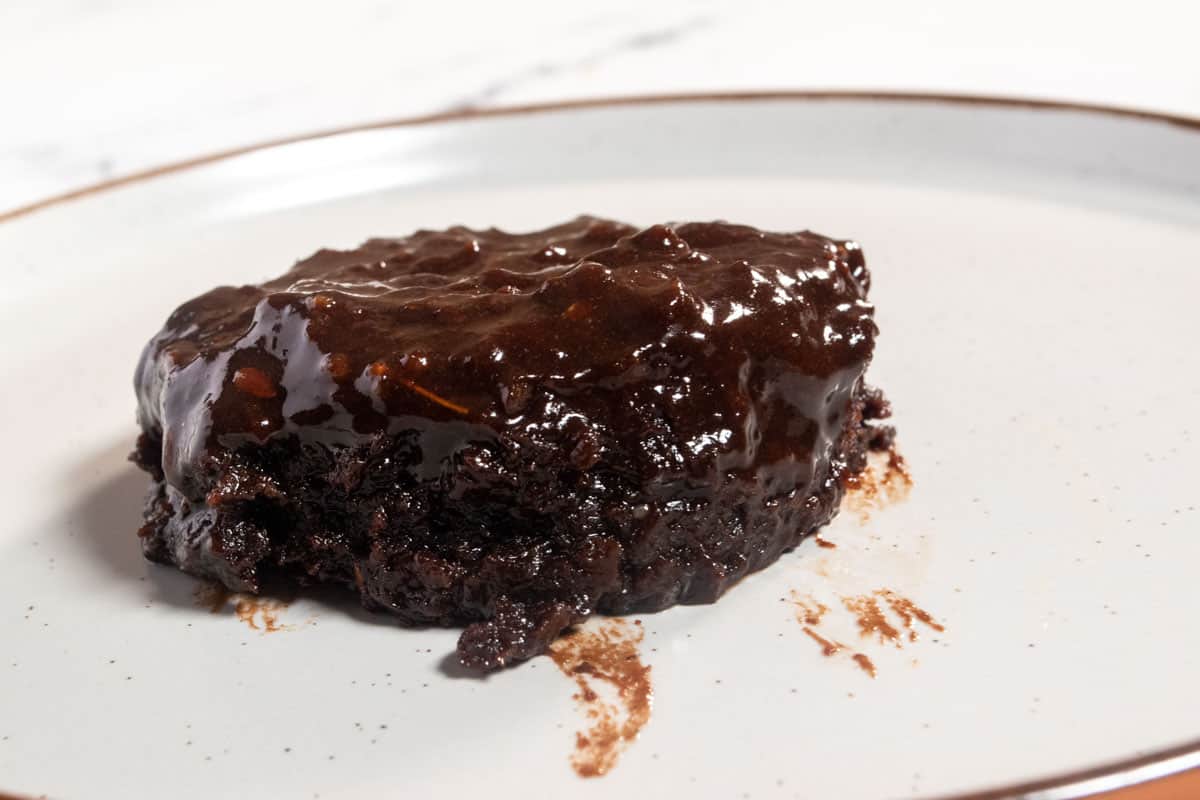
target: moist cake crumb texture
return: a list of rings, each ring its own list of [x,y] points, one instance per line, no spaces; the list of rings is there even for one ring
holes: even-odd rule
[[[465,626],[457,651],[466,665],[491,670],[540,653],[564,630],[596,612],[619,614],[715,600],[739,578],[772,562],[835,515],[847,482],[864,469],[867,451],[891,446],[893,430],[873,422],[891,414],[883,395],[863,383],[876,335],[866,264],[857,245],[808,232],[774,233],[722,222],[633,227],[604,219],[584,217],[528,235],[462,228],[368,241],[353,251],[322,250],[264,285],[217,288],[178,307],[144,350],[135,375],[141,435],[133,458],[153,479],[139,536],[146,556],[241,592],[257,592],[266,578],[301,584],[333,582],[355,590],[366,608],[390,612],[407,624]]]

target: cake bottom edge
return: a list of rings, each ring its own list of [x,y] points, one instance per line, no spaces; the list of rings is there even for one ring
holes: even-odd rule
[[[481,509],[421,508],[422,498],[376,504],[335,486],[324,499],[298,491],[284,502],[292,487],[255,486],[253,476],[239,475],[238,490],[211,495],[204,503],[190,502],[166,482],[159,463],[161,444],[144,434],[132,459],[153,476],[139,537],[146,557],[238,592],[257,593],[268,583],[287,585],[340,584],[356,590],[365,609],[389,612],[404,625],[465,627],[456,646],[460,662],[471,669],[495,670],[543,653],[566,630],[594,615],[656,612],[675,605],[713,603],[746,576],[768,566],[834,519],[849,481],[867,467],[867,452],[891,448],[895,430],[876,423],[891,413],[879,390],[864,388],[855,394],[843,428],[813,492],[767,499],[748,486],[728,482],[708,501],[658,515],[654,525],[634,524],[639,507],[610,514],[587,496],[565,497],[561,506],[526,513],[504,508],[504,496],[489,496]],[[365,463],[379,454],[355,454],[346,462]],[[422,521],[422,515],[438,519],[436,527]]]

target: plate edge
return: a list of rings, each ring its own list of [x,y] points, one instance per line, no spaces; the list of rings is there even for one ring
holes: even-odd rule
[[[431,113],[342,126],[281,137],[213,152],[130,173],[43,198],[8,210],[0,211],[0,224],[28,216],[38,211],[103,192],[267,149],[364,131],[577,110],[704,102],[805,101],[815,102],[853,100],[893,103],[935,104],[1049,111],[1072,111],[1174,126],[1200,134],[1200,118],[1112,105],[1013,96],[864,90],[773,90],[705,93],[677,93],[581,98],[526,104],[490,107],[469,106]]]

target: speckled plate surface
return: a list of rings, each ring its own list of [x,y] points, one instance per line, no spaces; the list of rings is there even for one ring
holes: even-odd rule
[[[1200,253],[1200,131],[1183,123],[1077,109],[885,98],[777,97],[600,105],[394,125],[270,147],[110,188],[0,222],[0,374],[4,382],[0,504],[0,790],[55,798],[525,796],[864,797],[953,794],[1036,781],[1181,746],[1200,735],[1200,625],[1195,624],[1200,505],[1194,462],[1200,382],[1194,341]],[[218,283],[252,282],[277,274],[318,247],[457,223],[531,229],[584,212],[639,222],[714,217],[858,238],[868,254],[882,335],[871,377],[892,397],[912,483],[858,492],[824,535],[747,580],[715,606],[671,609],[624,625],[638,663],[650,666],[653,712],[635,740],[622,743],[604,777],[580,778],[577,739],[608,717],[623,727],[624,701],[591,677],[597,701],[546,657],[479,681],[453,668],[454,631],[402,629],[330,594],[213,604],[192,579],[142,561],[135,536],[146,479],[124,460],[134,440],[132,375],[139,349],[177,303]]]

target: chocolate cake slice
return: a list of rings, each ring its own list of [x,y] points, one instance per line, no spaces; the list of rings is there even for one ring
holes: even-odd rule
[[[466,625],[457,649],[463,664],[491,669],[538,654],[564,629],[594,613],[624,613],[714,601],[741,577],[769,564],[835,515],[848,478],[863,469],[868,449],[888,444],[891,430],[869,423],[888,414],[885,400],[863,382],[876,334],[867,271],[859,246],[810,233],[773,233],[721,222],[657,225],[641,230],[612,221],[585,217],[528,235],[462,228],[368,241],[355,251],[322,250],[264,285],[217,288],[179,307],[145,349],[135,375],[142,432],[134,458],[154,479],[139,536],[146,556],[243,592],[258,592],[264,579],[343,584],[356,590],[363,604],[415,625]]]

